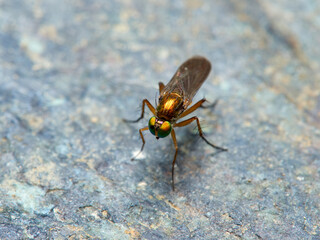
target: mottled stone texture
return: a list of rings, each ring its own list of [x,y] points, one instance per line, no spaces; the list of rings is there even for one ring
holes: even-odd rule
[[[23,239],[257,239],[320,239],[320,17],[320,2],[315,0],[263,0],[153,1],[25,0],[0,0],[0,239]],[[145,133],[147,143],[143,154],[135,162],[129,159],[142,147],[138,129],[147,125],[148,116],[137,124],[125,124],[121,118],[135,119],[139,116],[142,98],[147,98],[154,104],[158,81],[168,82],[180,63],[194,55],[204,55],[212,62],[213,70],[195,100],[204,96],[210,101],[221,100],[213,113],[210,109],[200,109],[196,113],[201,120],[206,136],[217,145],[227,147],[229,152],[218,153],[199,138],[194,125],[175,130],[180,148],[176,168],[176,192],[171,191],[171,163],[175,149],[170,138],[156,140],[149,132]]]

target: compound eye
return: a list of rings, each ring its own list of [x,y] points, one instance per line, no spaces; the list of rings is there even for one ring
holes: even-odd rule
[[[155,135],[155,128],[154,125],[155,127],[156,118],[155,117],[151,117],[148,124],[149,129],[152,134]]]
[[[171,128],[171,123],[167,121],[165,121],[158,130],[158,137],[163,138],[169,135],[171,131],[172,127]]]

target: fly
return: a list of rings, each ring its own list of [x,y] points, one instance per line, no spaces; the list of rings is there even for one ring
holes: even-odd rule
[[[124,120],[127,122],[137,122],[144,117],[145,105],[147,106],[154,116],[149,119],[148,127],[147,126],[138,130],[143,143],[140,151],[132,160],[136,158],[144,149],[145,141],[142,132],[147,130],[149,130],[157,139],[167,137],[170,133],[175,147],[175,153],[172,165],[172,188],[174,191],[174,167],[176,160],[178,151],[178,147],[174,127],[182,127],[188,125],[194,121],[196,121],[200,137],[210,146],[221,151],[227,151],[227,149],[217,146],[211,143],[204,137],[198,117],[194,116],[184,121],[176,122],[180,119],[190,114],[200,107],[203,108],[208,108],[202,104],[206,101],[205,97],[190,107],[189,106],[192,102],[193,98],[210,73],[211,68],[211,64],[206,58],[199,56],[194,56],[183,63],[178,69],[168,84],[166,85],[159,81],[159,101],[157,106],[155,109],[147,99],[143,99],[141,115],[137,120]],[[213,107],[216,105],[217,101],[211,106]]]

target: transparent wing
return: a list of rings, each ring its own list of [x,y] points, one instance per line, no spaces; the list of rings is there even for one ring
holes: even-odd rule
[[[209,74],[211,69],[211,65],[209,61],[205,58],[200,56],[196,56],[189,59],[182,64],[178,69],[168,84],[164,88],[160,95],[160,98],[167,94],[172,93],[176,93],[183,97],[187,105],[191,103],[194,96],[197,92]]]

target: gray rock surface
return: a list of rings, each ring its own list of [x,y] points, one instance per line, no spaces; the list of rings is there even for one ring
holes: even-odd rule
[[[0,0],[0,239],[320,239],[320,75],[320,2],[311,0],[207,1],[102,1],[75,0],[67,1],[46,0],[40,1]],[[199,109],[196,113],[201,120],[206,137],[218,145],[227,147],[229,151],[218,154],[198,137],[195,125],[175,130],[180,148],[176,168],[176,192],[171,191],[171,163],[175,149],[170,138],[156,140],[149,132],[145,133],[147,143],[143,154],[136,161],[129,161],[142,144],[137,130],[147,125],[148,116],[137,124],[125,124],[121,118],[135,119],[139,116],[142,98],[148,98],[153,104],[159,81],[168,82],[178,66],[192,55],[204,55],[212,62],[214,69],[194,100],[205,96],[209,101],[220,100],[214,112],[209,109]]]

